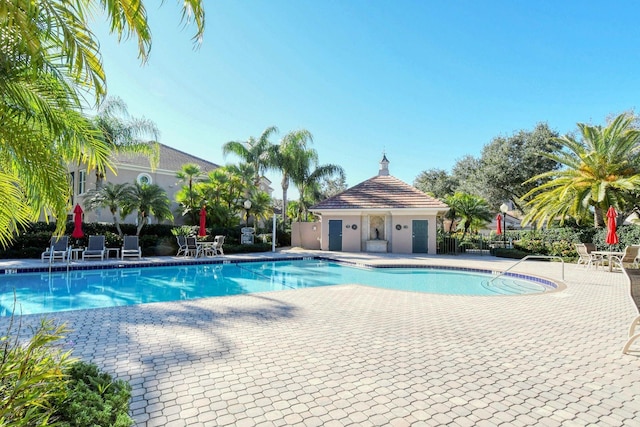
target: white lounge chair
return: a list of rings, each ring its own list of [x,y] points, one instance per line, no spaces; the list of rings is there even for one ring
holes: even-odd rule
[[[139,245],[139,240],[138,236],[124,236],[123,245],[121,251],[121,259],[123,260],[126,256],[133,257],[141,258],[141,249]]]
[[[105,240],[105,236],[93,235],[89,237],[87,248],[82,252],[82,258],[83,262],[86,258],[99,258],[103,261],[106,254]]]
[[[66,236],[61,236],[57,238],[55,237],[51,237],[50,245],[41,255],[42,262],[47,261],[53,262],[57,259],[65,261],[70,259],[70,248],[68,242],[70,237]]]

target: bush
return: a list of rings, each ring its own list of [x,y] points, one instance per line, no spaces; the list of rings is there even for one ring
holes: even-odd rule
[[[69,377],[66,387],[66,397],[57,401],[56,410],[54,416],[59,425],[65,427],[81,427],[85,426],[100,427],[129,427],[134,423],[128,414],[131,389],[129,384],[120,380],[114,381],[110,375],[99,371],[96,365],[80,361],[73,364],[66,372]]]
[[[21,338],[21,326],[14,327],[14,319],[13,315],[5,334],[0,337],[0,425],[5,427],[40,426],[48,425],[101,427],[106,426],[127,427],[132,425],[133,421],[128,415],[131,387],[127,382],[115,381],[106,373],[101,373],[95,365],[72,360],[69,352],[62,351],[56,344],[68,331],[65,325],[56,325],[52,320],[43,318],[38,326],[32,329],[29,340]]]
[[[65,376],[63,370],[70,365],[69,353],[64,353],[52,347],[52,343],[63,337],[67,330],[64,325],[57,326],[50,320],[43,319],[38,327],[33,330],[30,340],[24,345],[20,343],[19,336],[21,331],[19,326],[14,332],[14,319],[12,318],[6,334],[0,338],[0,426],[24,426],[47,425],[55,410],[53,402],[64,398],[66,394]]]

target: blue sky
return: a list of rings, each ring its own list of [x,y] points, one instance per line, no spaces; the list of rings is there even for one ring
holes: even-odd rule
[[[640,56],[638,52],[640,3],[623,1],[614,3],[590,1],[389,1],[227,0],[205,1],[206,27],[203,44],[195,51],[191,39],[195,29],[180,25],[179,2],[167,1],[160,7],[147,0],[153,41],[149,63],[141,67],[133,41],[118,44],[100,21],[94,28],[100,40],[110,95],[122,97],[133,116],[151,118],[161,130],[160,142],[222,165],[238,160],[231,156],[223,159],[221,146],[226,142],[260,135],[265,128],[276,125],[281,131],[274,142],[291,130],[304,128],[312,133],[321,164],[339,164],[345,169],[349,186],[376,175],[383,150],[389,159],[391,174],[410,184],[423,169],[438,168],[449,170],[463,155],[479,156],[483,146],[495,138],[533,127],[541,121],[562,134],[574,131],[578,122],[602,124],[609,115],[636,108],[640,86]],[[281,196],[278,174],[270,174],[277,198]]]

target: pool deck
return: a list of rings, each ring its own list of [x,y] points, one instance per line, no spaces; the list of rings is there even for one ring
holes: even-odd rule
[[[623,273],[566,264],[564,289],[539,295],[482,297],[425,294],[381,289],[357,284],[57,313],[50,316],[65,322],[73,330],[64,344],[75,356],[96,364],[117,377],[129,381],[133,388],[131,411],[137,426],[441,426],[640,426],[640,347],[631,355],[621,355],[629,324],[636,314]],[[267,259],[318,255],[365,264],[420,264],[504,270],[516,261],[485,256],[421,256],[285,250],[273,253],[224,256],[225,260]],[[561,264],[528,260],[514,270],[556,280],[561,278]],[[0,269],[44,265],[39,261],[0,260]],[[146,258],[149,263],[176,262],[176,257]],[[41,319],[35,316],[24,316],[23,325]]]

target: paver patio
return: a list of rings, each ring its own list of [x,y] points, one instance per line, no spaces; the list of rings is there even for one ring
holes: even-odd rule
[[[359,285],[346,285],[52,314],[74,329],[68,339],[74,355],[93,363],[133,385],[132,414],[138,426],[290,426],[446,425],[457,426],[636,426],[640,425],[640,356],[621,354],[629,324],[635,314],[622,273],[566,265],[566,289],[541,295],[480,297],[424,294],[394,291]],[[330,254],[364,262],[413,263],[504,269],[515,261],[485,257],[407,256],[373,256],[369,254]],[[516,270],[559,279],[560,263],[526,262]],[[25,316],[28,321],[41,316]]]

